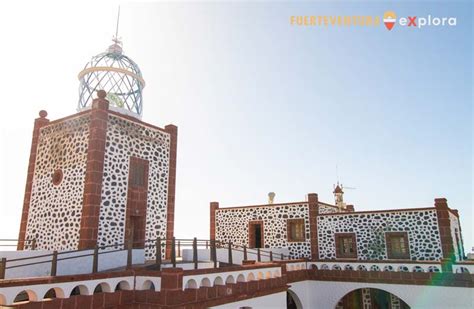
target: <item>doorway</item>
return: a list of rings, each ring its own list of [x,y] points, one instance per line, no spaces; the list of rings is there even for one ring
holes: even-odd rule
[[[129,174],[127,195],[126,226],[125,242],[132,242],[132,248],[144,248],[145,236],[148,190],[148,161],[137,157],[130,157],[129,168]]]
[[[127,234],[127,240],[132,243],[132,248],[136,249],[140,248],[144,248],[144,236],[145,228],[144,219],[146,219],[142,216],[130,216],[128,221]]]
[[[249,248],[264,248],[264,230],[263,221],[250,221],[249,224]]]

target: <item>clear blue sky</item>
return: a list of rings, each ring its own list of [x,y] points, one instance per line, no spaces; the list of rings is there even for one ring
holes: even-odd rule
[[[122,4],[121,33],[125,53],[138,63],[147,82],[144,92],[144,121],[163,126],[171,122],[179,126],[176,227],[178,237],[209,237],[209,202],[216,200],[223,206],[265,203],[268,191],[275,191],[277,202],[303,200],[306,193],[317,192],[323,201],[332,202],[332,186],[336,181],[336,164],[341,182],[357,190],[346,190],[346,201],[355,205],[356,210],[368,210],[432,206],[434,197],[446,197],[450,206],[460,211],[466,251],[474,245],[473,215],[472,36],[472,6],[471,2],[365,3],[317,3],[288,1],[284,2],[184,3]],[[0,36],[3,40],[0,55],[5,64],[2,80],[4,112],[14,116],[1,123],[0,192],[0,237],[16,237],[19,224],[33,119],[40,109],[47,109],[52,120],[73,113],[77,102],[77,75],[89,58],[106,49],[114,32],[116,5],[82,4],[34,4],[28,13],[21,6],[11,3],[0,7]],[[294,27],[288,22],[292,15],[381,15],[391,9],[399,16],[452,16],[457,18],[457,27],[396,28],[389,32],[382,26],[374,28]]]

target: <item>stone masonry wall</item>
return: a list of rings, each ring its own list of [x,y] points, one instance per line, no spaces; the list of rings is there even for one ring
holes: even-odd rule
[[[265,248],[283,248],[288,247],[291,257],[311,257],[310,240],[309,211],[307,202],[299,204],[290,204],[286,205],[282,204],[256,207],[228,208],[217,209],[215,218],[216,222],[216,240],[226,242],[231,242],[242,245],[249,246],[249,222],[253,220],[262,220],[264,232],[264,244]],[[303,242],[287,242],[287,219],[295,219],[297,218],[303,218],[305,223],[305,228],[306,240]]]
[[[370,259],[374,259],[372,255],[376,254],[378,259],[387,259],[386,244],[384,249],[378,255],[371,246],[377,239],[382,239],[385,244],[385,232],[407,232],[409,240],[409,249],[411,260],[427,261],[440,260],[443,256],[442,252],[436,210],[428,209],[391,211],[385,211],[365,213],[332,214],[322,215],[318,216],[318,233],[319,255],[320,259],[336,259],[335,233],[356,233],[357,254],[357,258],[363,260]]]
[[[109,115],[104,166],[102,193],[102,198],[99,221],[98,246],[111,245],[124,242],[129,166],[130,156],[148,160],[149,164],[148,186],[145,239],[166,238],[168,185],[170,154],[170,135],[163,131],[139,124],[121,117]],[[155,246],[145,249],[145,256],[148,259],[155,257]],[[163,247],[162,253],[163,257],[165,251]]]
[[[44,127],[40,131],[29,211],[26,233],[26,239],[36,239],[36,249],[53,250],[73,250],[77,249],[79,238],[80,223],[82,211],[84,183],[88,144],[89,128],[89,114],[77,117],[66,119],[57,123],[53,123]],[[55,172],[58,176],[59,183],[52,183]]]

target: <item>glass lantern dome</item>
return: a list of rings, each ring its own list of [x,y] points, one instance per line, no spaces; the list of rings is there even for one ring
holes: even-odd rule
[[[143,104],[142,91],[145,86],[145,82],[138,66],[133,60],[123,54],[121,43],[118,39],[114,39],[114,44],[111,45],[106,52],[94,56],[85,66],[78,76],[80,82],[79,93],[78,112],[91,107],[96,91],[103,90],[107,92],[106,98],[109,102],[109,108],[118,112],[129,115],[134,117],[141,118],[143,110]]]

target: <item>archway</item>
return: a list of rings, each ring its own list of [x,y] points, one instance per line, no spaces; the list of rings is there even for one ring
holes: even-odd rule
[[[43,297],[43,299],[51,299],[60,298],[64,298],[64,292],[61,288],[57,287],[55,287],[48,290]]]
[[[17,294],[13,302],[14,303],[25,302],[34,301],[38,301],[37,296],[35,292],[31,290],[23,290]]]
[[[289,289],[287,291],[287,309],[302,309],[303,307],[301,302],[299,298],[295,292]]]
[[[383,290],[371,288],[363,288],[354,290],[346,294],[338,303],[334,309],[358,309],[369,308],[376,309],[389,308],[410,309],[410,307],[401,299],[395,295]]]
[[[150,290],[155,291],[155,287],[154,283],[150,280],[146,280],[143,284],[142,286],[142,290]]]

